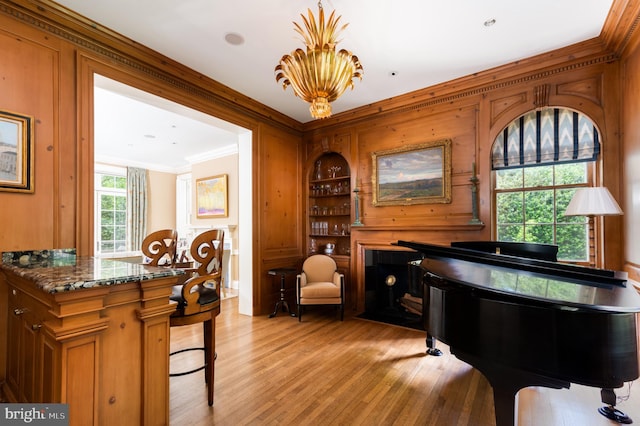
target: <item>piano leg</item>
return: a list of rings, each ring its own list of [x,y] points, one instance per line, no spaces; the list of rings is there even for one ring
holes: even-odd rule
[[[599,408],[598,412],[609,419],[619,423],[625,424],[629,424],[633,423],[632,419],[624,413],[616,409],[615,407],[617,400],[615,393],[612,389],[601,389],[601,399],[603,403],[607,404],[607,406]]]
[[[427,348],[426,353],[429,355],[435,356],[439,356],[443,355],[442,351],[436,348],[436,339],[428,333],[427,332],[426,342]]]
[[[556,389],[569,388],[570,384],[569,382],[538,375],[533,373],[529,373],[519,369],[493,362],[489,359],[482,358],[450,347],[451,353],[461,360],[469,364],[481,372],[489,382],[493,390],[496,422],[496,426],[513,426],[517,424],[517,394],[519,390],[529,386],[542,386]]]
[[[499,385],[492,383],[496,423],[497,426],[510,426],[517,425],[516,413],[518,412],[517,407],[517,394],[520,389],[519,386],[506,386],[503,384]]]
[[[432,336],[429,332],[430,314],[430,297],[431,289],[429,285],[425,283],[423,287],[423,313],[422,311],[424,329],[426,330],[426,345],[427,347],[426,354],[433,356],[441,356],[443,355],[442,351],[436,348],[436,338]]]

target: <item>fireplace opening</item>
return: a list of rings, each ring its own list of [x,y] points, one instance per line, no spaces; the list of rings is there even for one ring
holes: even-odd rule
[[[365,312],[360,315],[361,318],[423,330],[422,315],[422,272],[419,266],[410,262],[422,259],[422,254],[415,252],[388,250],[365,250],[365,278],[364,282],[365,292]]]

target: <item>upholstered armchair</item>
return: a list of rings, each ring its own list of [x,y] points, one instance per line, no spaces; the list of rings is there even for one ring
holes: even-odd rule
[[[313,305],[335,305],[340,312],[340,320],[342,321],[344,317],[344,275],[338,272],[336,263],[330,256],[320,254],[311,256],[305,260],[302,266],[302,271],[297,277],[296,292],[297,290],[297,313],[299,321],[301,321],[303,310],[306,306]]]

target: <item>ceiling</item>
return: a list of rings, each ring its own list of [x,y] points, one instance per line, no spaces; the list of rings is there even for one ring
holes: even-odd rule
[[[239,135],[248,132],[247,130],[205,114],[101,76],[94,77],[94,157],[97,162],[114,165],[138,167],[172,173],[190,172],[191,164],[236,153]]]
[[[589,39],[600,34],[613,0],[540,0],[536,1],[492,0],[453,0],[441,1],[409,0],[323,0],[323,7],[327,14],[334,10],[348,26],[341,35],[338,47],[349,50],[359,57],[364,69],[363,79],[333,104],[333,112],[338,113]],[[311,120],[307,104],[295,96],[290,88],[284,90],[275,80],[274,68],[282,56],[304,45],[294,29],[293,22],[301,23],[300,14],[310,8],[317,16],[317,0],[243,0],[237,3],[208,0],[57,0],[63,5],[110,29],[138,42],[274,109],[303,123]],[[240,35],[244,41],[241,45],[230,44],[224,38],[229,33]],[[484,25],[488,20],[496,20],[492,26]],[[162,129],[148,131],[160,134]]]

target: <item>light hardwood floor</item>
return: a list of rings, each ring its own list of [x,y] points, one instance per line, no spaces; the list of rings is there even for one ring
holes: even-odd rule
[[[213,407],[207,406],[206,389],[203,372],[170,379],[170,425],[495,425],[491,386],[479,372],[450,355],[446,346],[438,343],[445,355],[441,357],[425,356],[425,337],[423,332],[362,320],[345,315],[345,322],[340,322],[333,310],[310,308],[301,322],[281,312],[275,318],[243,316],[237,313],[237,298],[223,300],[216,328],[215,402]],[[596,409],[601,406],[599,389],[573,385],[568,391],[529,387],[519,393],[519,425],[616,425],[599,414]],[[171,329],[171,350],[201,342],[201,326]],[[617,407],[640,423],[640,389],[637,384],[631,390],[631,398]],[[171,357],[171,371],[192,368],[202,360],[201,351]],[[627,394],[627,387],[616,391],[618,395]]]

